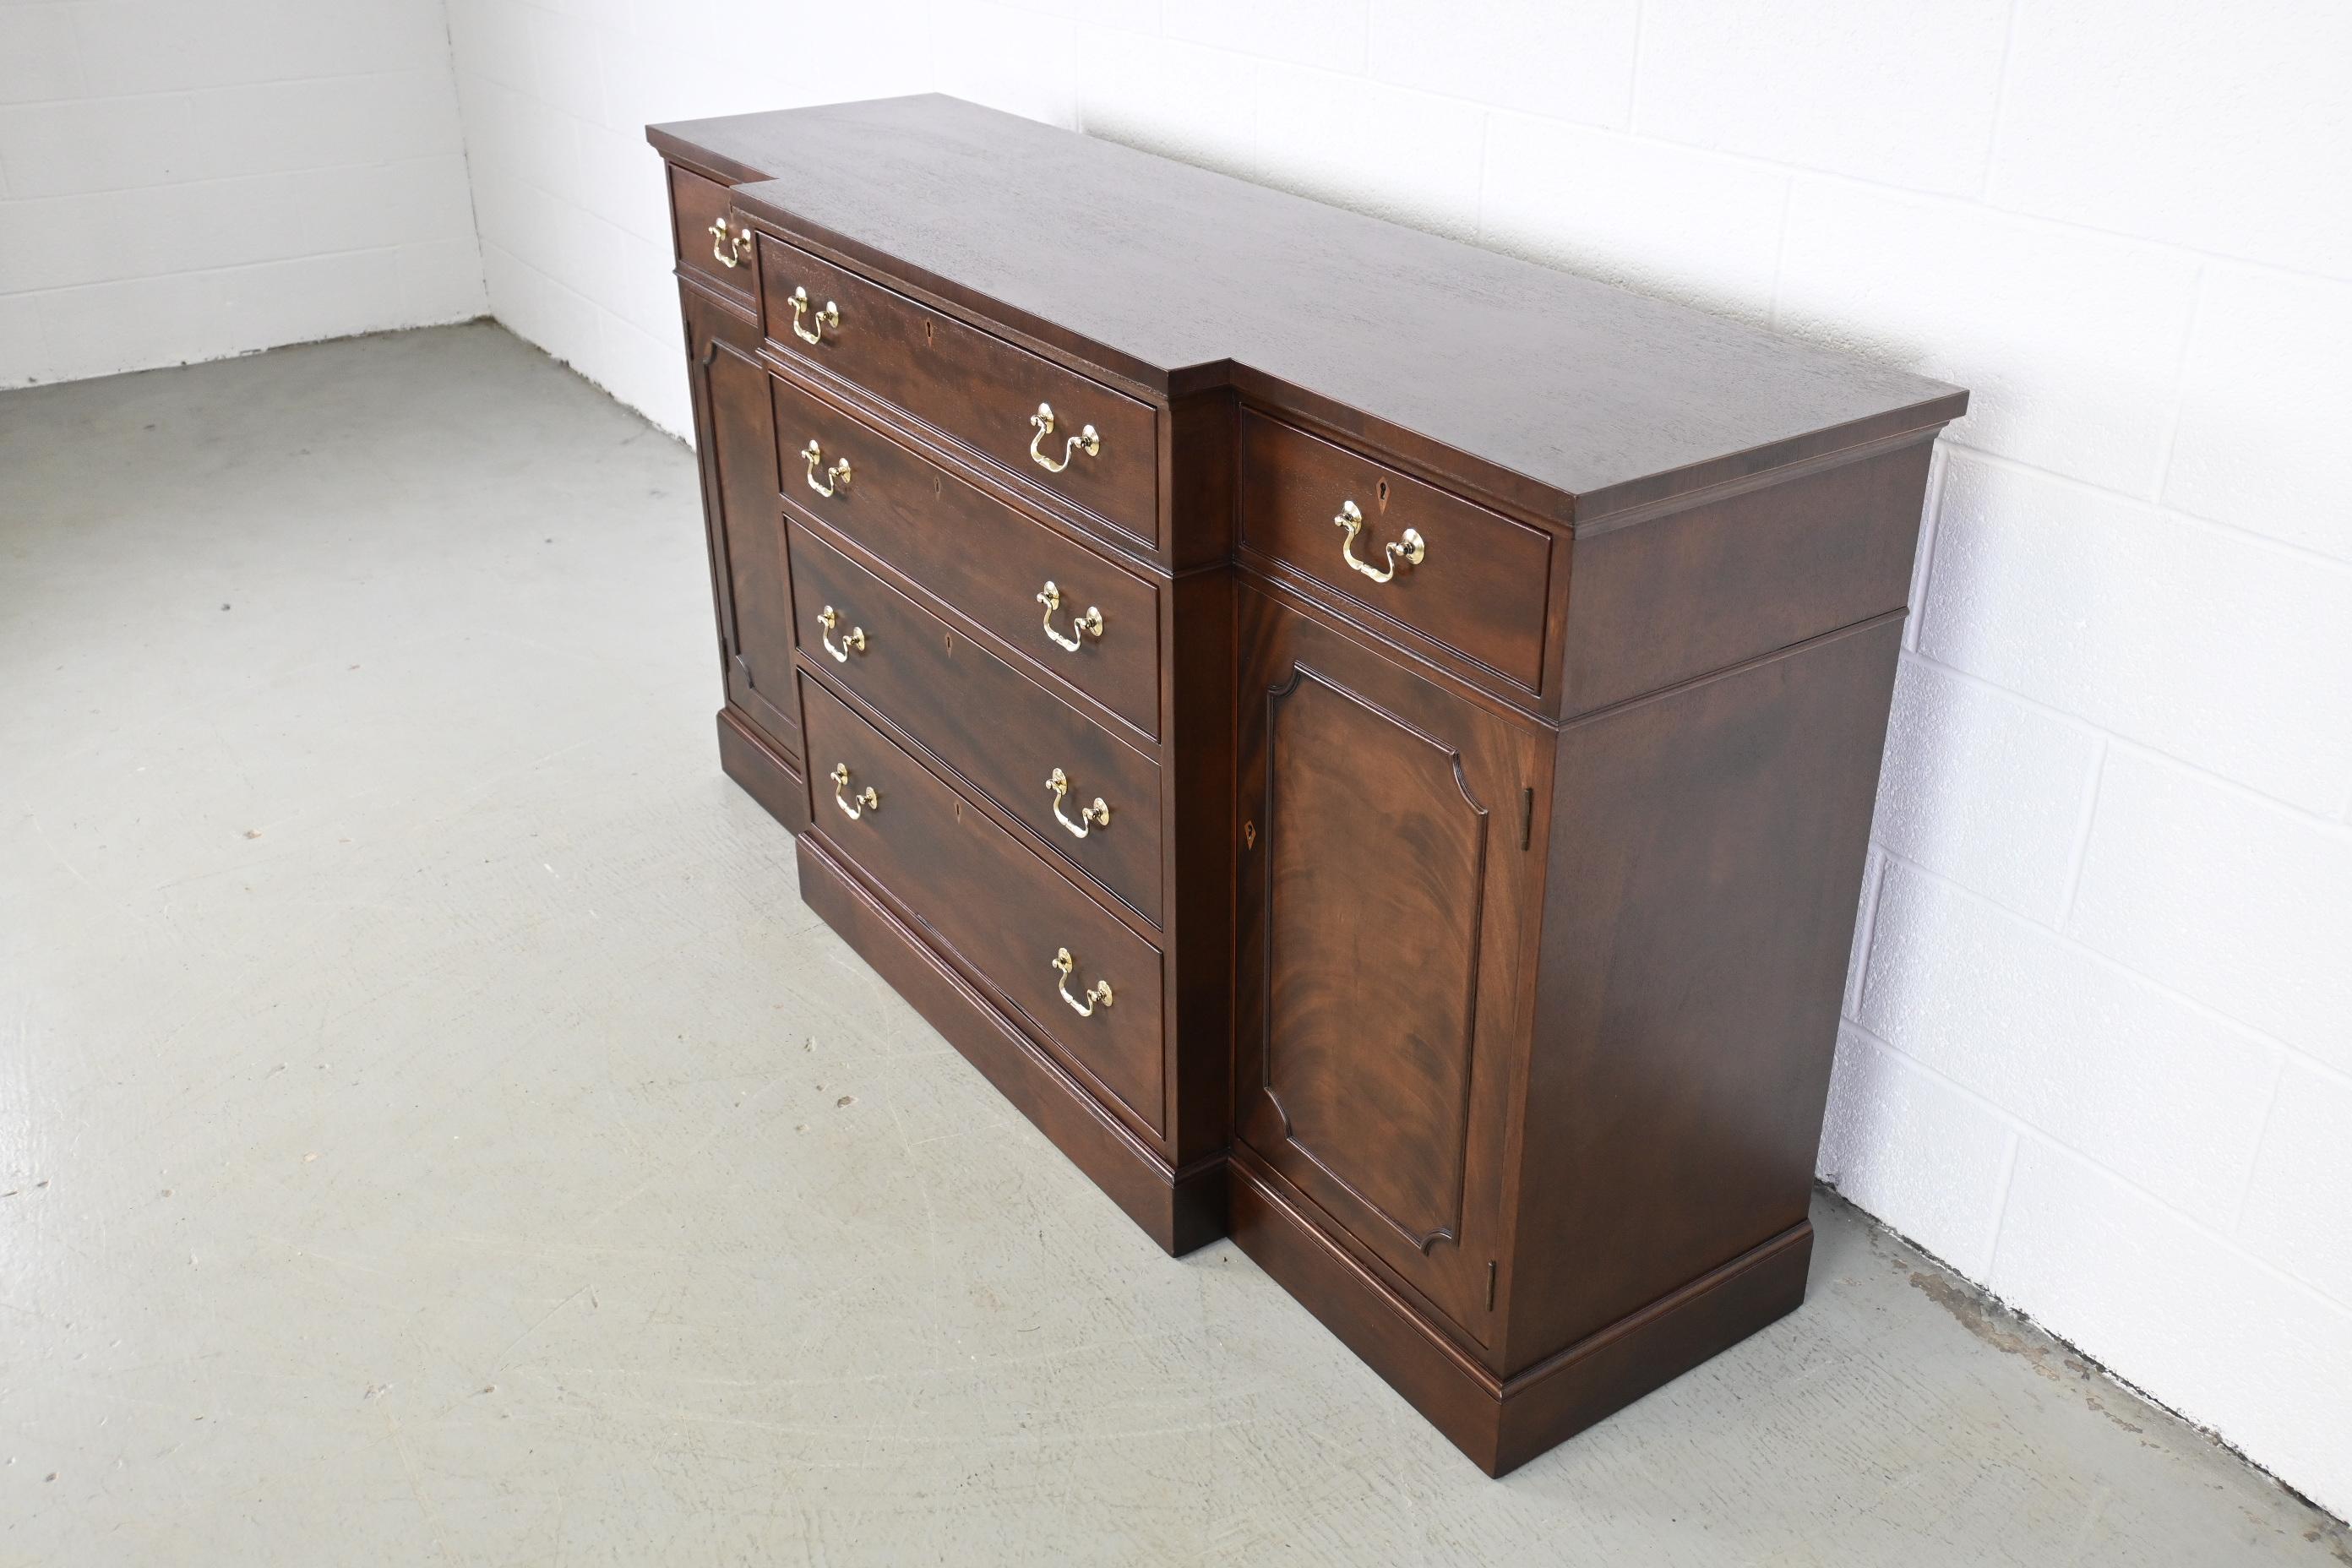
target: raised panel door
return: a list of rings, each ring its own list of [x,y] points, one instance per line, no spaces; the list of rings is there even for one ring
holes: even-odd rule
[[[1541,752],[1528,732],[1296,611],[1244,593],[1237,801],[1242,837],[1237,932],[1236,1119],[1239,1140],[1475,1341],[1488,1340],[1501,1247],[1505,1128],[1523,1040],[1522,994],[1539,865],[1530,818]]]
[[[778,468],[767,372],[753,356],[745,327],[688,294],[688,302],[698,444],[710,526],[729,699],[795,758],[803,751],[793,684],[792,603],[784,525],[778,496]]]

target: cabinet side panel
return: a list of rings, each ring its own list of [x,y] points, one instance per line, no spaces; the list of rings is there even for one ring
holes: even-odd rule
[[[1570,727],[1560,736],[1510,1300],[1508,1370],[1515,1371],[1636,1310],[1805,1220],[1899,645],[1900,616],[1891,616]]]
[[[1733,665],[1904,606],[1908,592],[1932,440],[1924,437],[1911,445],[1667,515],[1577,537],[1565,651],[1564,714],[1585,712]]]

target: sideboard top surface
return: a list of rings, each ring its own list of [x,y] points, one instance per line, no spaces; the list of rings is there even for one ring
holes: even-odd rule
[[[1592,518],[1946,422],[1966,408],[1960,389],[1577,276],[944,96],[928,94],[651,127],[654,144],[738,182],[737,207],[1170,395],[1226,382],[1346,426],[1416,438],[1466,459],[1491,490],[1563,521]]]

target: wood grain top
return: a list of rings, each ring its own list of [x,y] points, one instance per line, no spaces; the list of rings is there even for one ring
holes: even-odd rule
[[[656,147],[737,184],[735,205],[747,216],[1171,397],[1222,384],[1402,449],[1437,470],[1564,522],[1605,515],[1943,423],[1965,411],[1966,392],[1664,301],[944,96],[929,94],[649,127]]]

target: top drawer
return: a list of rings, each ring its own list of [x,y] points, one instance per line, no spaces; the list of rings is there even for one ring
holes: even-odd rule
[[[1149,545],[1158,542],[1156,417],[1154,408],[779,241],[760,237],[769,337],[780,350],[863,388],[1034,488]]]
[[[1368,458],[1246,409],[1243,415],[1241,536],[1245,545],[1479,663],[1531,693],[1539,692],[1553,537],[1424,483]]]
[[[750,304],[753,300],[753,258],[750,231],[730,224],[731,201],[729,187],[672,164],[669,173],[677,261],[685,269]]]

